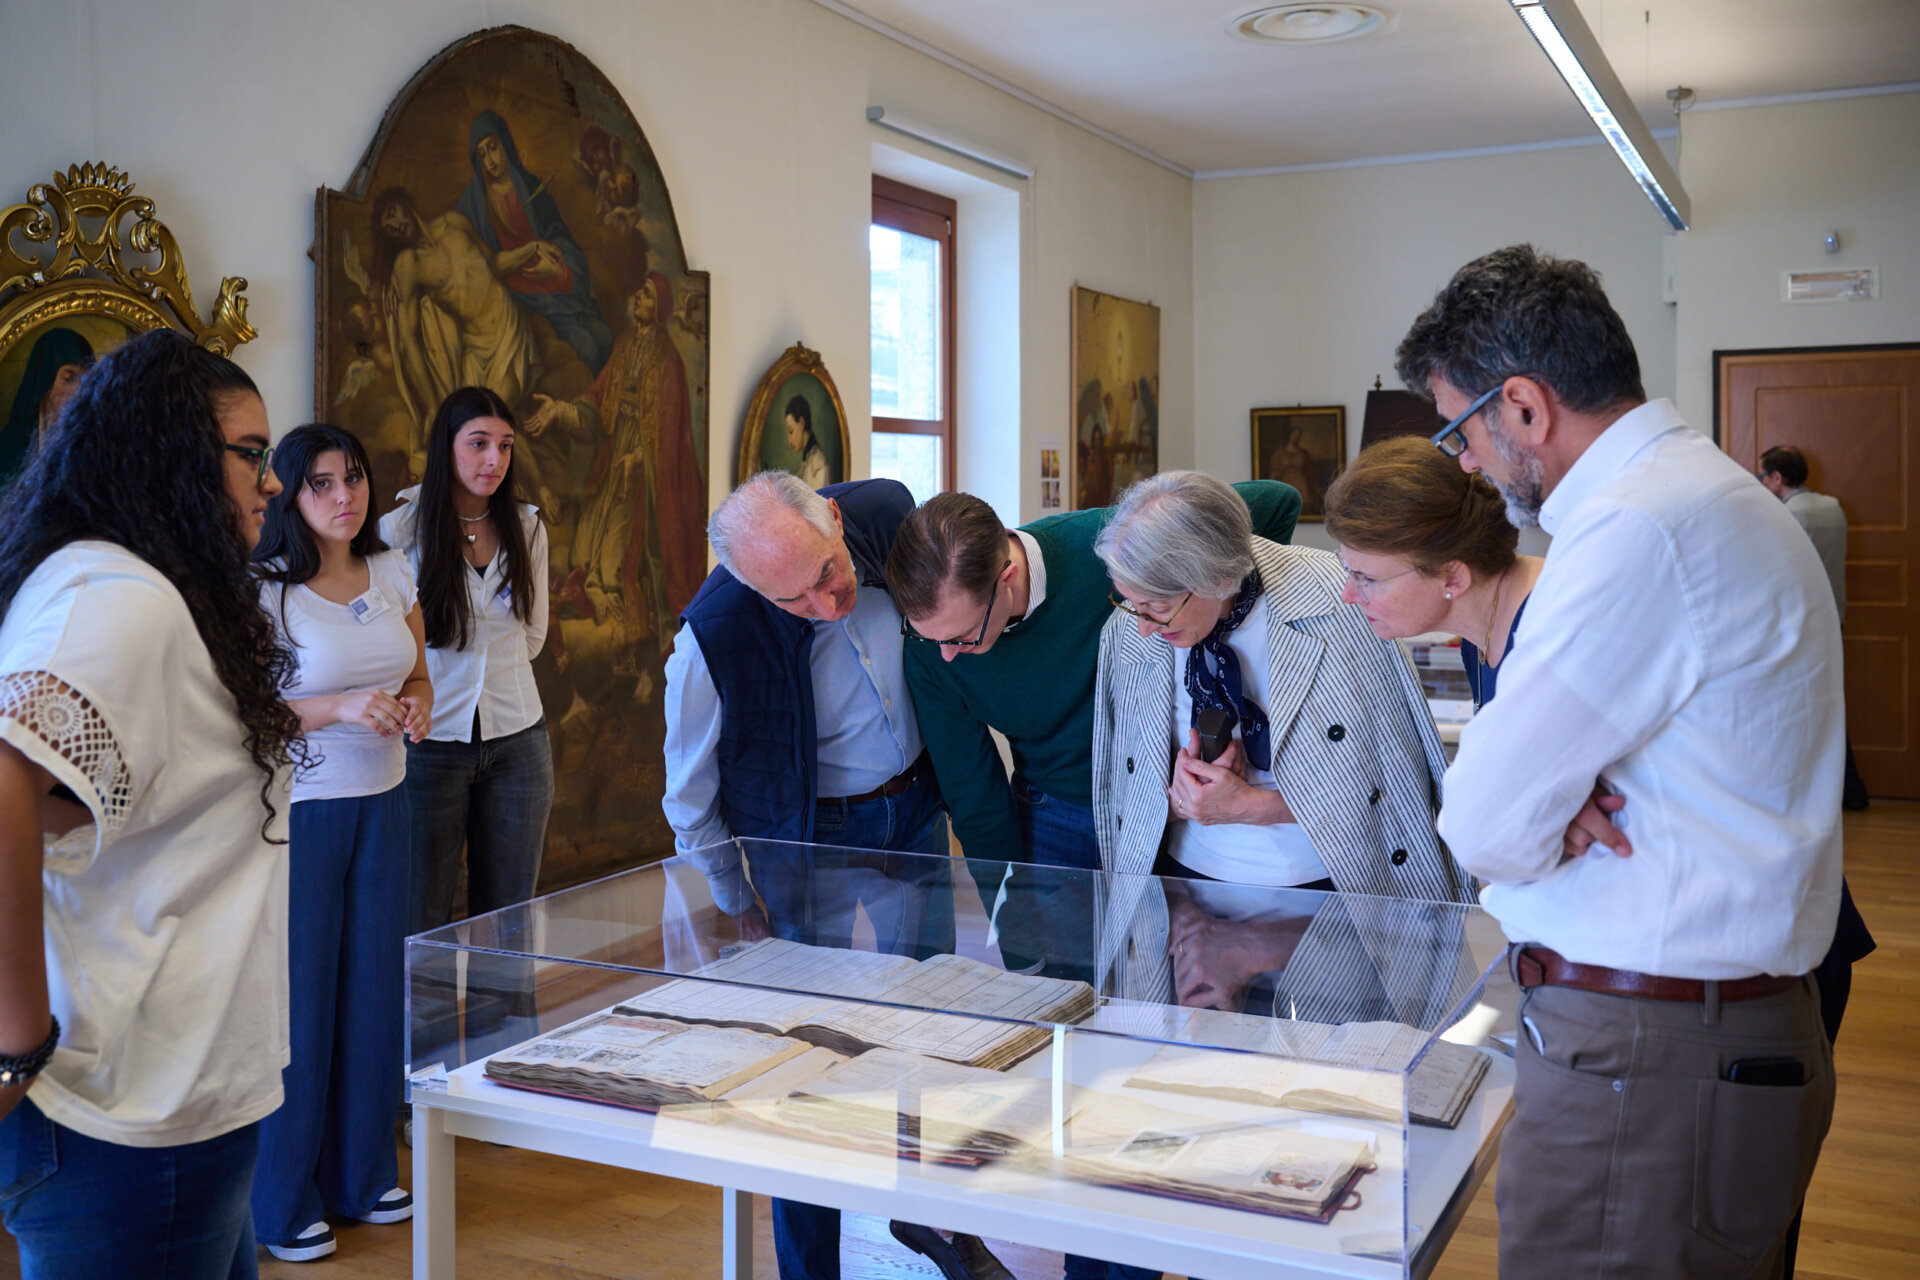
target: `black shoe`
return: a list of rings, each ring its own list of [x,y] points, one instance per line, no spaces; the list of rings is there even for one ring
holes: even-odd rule
[[[889,1225],[889,1231],[899,1242],[933,1262],[948,1280],[1014,1280],[1013,1276],[977,1236],[955,1233],[949,1240],[930,1227],[893,1221]]]

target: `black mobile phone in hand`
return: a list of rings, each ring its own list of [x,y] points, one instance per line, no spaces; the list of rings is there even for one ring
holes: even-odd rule
[[[1203,762],[1212,763],[1225,751],[1232,738],[1233,718],[1227,710],[1220,708],[1204,708],[1195,715],[1194,728],[1198,735],[1199,757]]]

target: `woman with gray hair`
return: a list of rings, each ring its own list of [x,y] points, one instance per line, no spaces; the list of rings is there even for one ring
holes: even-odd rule
[[[1199,472],[1162,472],[1127,489],[1094,547],[1112,576],[1114,613],[1101,633],[1093,742],[1094,802],[1103,866],[1110,871],[1439,901],[1472,901],[1473,886],[1434,832],[1445,757],[1418,681],[1395,643],[1376,638],[1360,611],[1340,601],[1346,572],[1329,552],[1271,542],[1252,535],[1246,508],[1227,485]],[[1173,922],[1174,983],[1183,1003],[1235,1003],[1246,973],[1224,982],[1201,965],[1183,966],[1182,944],[1214,918],[1205,909]],[[1232,895],[1201,889],[1189,897],[1204,908]],[[1223,948],[1194,946],[1190,953],[1219,956]]]

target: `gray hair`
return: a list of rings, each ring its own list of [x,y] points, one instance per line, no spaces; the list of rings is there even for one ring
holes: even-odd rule
[[[1156,474],[1128,487],[1114,507],[1113,515],[1097,537],[1094,548],[1115,581],[1127,584],[1153,599],[1170,599],[1189,592],[1218,600],[1233,594],[1242,580],[1253,571],[1251,515],[1244,501],[1234,489],[1216,478],[1196,471],[1169,471]]]
[[[827,500],[790,472],[771,470],[757,473],[735,489],[712,514],[707,529],[709,541],[719,564],[737,578],[742,577],[737,567],[740,552],[769,546],[768,517],[784,506],[799,515],[826,538],[837,537],[837,529]]]

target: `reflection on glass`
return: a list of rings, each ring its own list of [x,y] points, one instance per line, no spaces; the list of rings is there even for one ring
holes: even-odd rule
[[[931,421],[940,418],[940,246],[936,241],[874,224],[870,229],[871,298],[871,379],[872,411],[875,415]]]
[[[936,436],[874,431],[871,443],[871,475],[898,480],[909,489],[916,504],[922,503],[941,490],[941,438]]]

